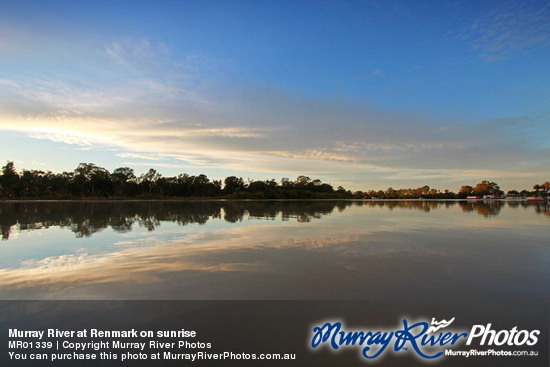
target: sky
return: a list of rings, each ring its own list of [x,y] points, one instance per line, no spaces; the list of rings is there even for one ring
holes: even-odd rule
[[[504,190],[529,188],[550,179],[550,4],[549,0],[511,1],[181,1],[0,1],[0,164],[13,160],[17,169],[72,171],[82,162],[92,162],[111,171],[127,165],[140,174],[152,167],[165,176],[205,174],[213,180],[233,175],[257,180],[304,175],[353,190],[418,187],[423,185],[456,191],[463,185],[474,185],[482,180],[496,181]]]

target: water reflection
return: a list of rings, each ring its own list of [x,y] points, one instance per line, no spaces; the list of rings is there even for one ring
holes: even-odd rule
[[[489,201],[427,201],[416,200],[412,201],[160,201],[114,202],[18,202],[0,203],[0,229],[3,240],[8,240],[13,232],[45,229],[54,226],[67,229],[74,233],[77,238],[89,237],[96,233],[108,228],[120,233],[131,232],[135,225],[153,232],[163,222],[177,223],[182,226],[189,224],[205,224],[210,220],[223,220],[229,223],[236,223],[248,219],[265,219],[286,221],[293,220],[304,224],[318,219],[335,211],[341,212],[350,207],[362,207],[394,209],[408,209],[426,212],[459,206],[464,213],[474,212],[485,217],[497,216],[503,208],[533,208],[536,213],[550,216],[549,207],[540,203]]]
[[[374,300],[380,302],[399,299],[420,303],[445,298],[462,302],[473,297],[506,297],[512,294],[536,301],[550,295],[550,285],[539,280],[550,278],[550,251],[547,241],[549,219],[546,207],[530,204],[494,202],[384,201],[331,201],[165,202],[96,202],[9,203],[0,205],[3,232],[8,239],[0,249],[0,299],[297,299]]]
[[[352,203],[323,201],[317,202],[277,201],[247,202],[229,201],[142,201],[140,202],[26,202],[0,203],[0,227],[3,239],[8,240],[13,227],[20,231],[48,228],[54,226],[70,229],[78,237],[87,237],[108,227],[120,233],[131,231],[136,224],[152,232],[163,222],[172,222],[183,226],[191,223],[204,224],[211,219],[222,219],[230,223],[235,223],[247,218],[259,218],[274,219],[280,215],[282,221],[293,219],[304,223],[330,213],[336,209],[341,210]]]

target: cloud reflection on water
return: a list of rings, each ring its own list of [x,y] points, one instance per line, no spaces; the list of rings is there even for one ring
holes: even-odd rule
[[[226,209],[227,203],[207,204],[206,209],[197,203],[178,211],[173,207],[148,207],[160,222],[176,219],[186,227],[156,227],[155,231],[143,231],[133,236],[131,232],[114,232],[114,237],[102,233],[86,240],[95,246],[68,248],[61,254],[41,257],[29,252],[27,259],[0,270],[0,293],[3,299],[384,299],[406,294],[412,297],[438,297],[453,292],[463,294],[501,292],[508,287],[532,294],[548,290],[548,286],[537,281],[550,273],[543,260],[549,256],[544,240],[546,218],[525,213],[529,208],[501,207],[496,216],[471,216],[461,205],[444,203],[387,205],[328,202],[297,211],[298,205],[267,203],[265,221],[255,210],[266,203],[230,203],[240,216],[242,222],[216,226],[231,209]],[[191,220],[183,223],[182,218],[200,218],[205,225],[193,226]],[[114,216],[94,218],[103,226],[112,221]],[[54,242],[64,231],[51,233],[50,242]],[[24,238],[13,242],[25,250]],[[94,214],[107,209],[95,207]],[[297,220],[284,221],[291,215]],[[513,231],[514,224],[522,229]],[[303,218],[314,218],[310,223]],[[87,223],[96,223],[88,218]]]

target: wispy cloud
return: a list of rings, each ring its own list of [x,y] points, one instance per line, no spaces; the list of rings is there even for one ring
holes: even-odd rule
[[[103,50],[107,56],[124,67],[126,71],[146,75],[162,74],[167,70],[175,74],[172,76],[176,78],[187,77],[192,77],[194,72],[200,71],[192,64],[193,60],[192,56],[179,59],[174,59],[168,46],[161,42],[157,42],[148,38],[121,37],[103,45]]]
[[[203,104],[190,103],[183,95],[168,104],[151,93],[149,101],[143,96],[136,97],[121,90],[112,96],[121,103],[113,103],[111,98],[94,98],[94,108],[90,107],[90,96],[69,83],[53,84],[51,88],[46,88],[47,83],[40,82],[37,92],[20,94],[20,98],[37,110],[23,113],[12,106],[6,106],[0,120],[0,128],[26,132],[31,137],[87,147],[95,146],[116,147],[121,151],[115,156],[136,160],[128,165],[151,165],[138,160],[154,161],[157,167],[205,167],[237,172],[260,172],[284,175],[305,173],[325,177],[332,181],[342,180],[344,176],[356,181],[365,175],[373,179],[400,180],[406,177],[412,182],[436,178],[447,180],[463,178],[468,170],[494,167],[492,173],[501,177],[510,176],[508,167],[515,167],[512,174],[518,177],[529,176],[531,168],[522,162],[530,162],[534,154],[539,153],[521,127],[533,123],[531,118],[515,118],[488,121],[465,127],[448,120],[441,120],[414,113],[405,114],[332,101],[309,100],[271,91],[240,92]]]
[[[29,133],[28,136],[35,139],[41,139],[50,140],[50,141],[83,146],[90,146],[93,144],[88,137],[71,133],[55,133],[47,132],[45,133]]]
[[[550,155],[536,143],[537,139],[526,126],[537,125],[546,117],[515,116],[494,121],[482,121],[466,124],[451,117],[411,111],[398,111],[375,107],[363,102],[355,103],[340,100],[310,98],[262,86],[239,86],[210,82],[213,61],[195,53],[175,57],[167,45],[149,38],[116,38],[108,42],[95,42],[74,67],[87,71],[79,74],[45,72],[39,64],[30,74],[0,76],[0,129],[24,132],[32,138],[74,145],[81,149],[119,149],[113,156],[127,160],[129,165],[153,165],[157,167],[188,167],[217,168],[228,173],[243,172],[285,175],[300,174],[316,175],[334,182],[354,182],[372,186],[383,178],[399,180],[407,176],[411,184],[434,177],[446,180],[463,179],[464,175],[490,173],[504,178],[507,172],[518,177],[527,177],[547,163]],[[518,4],[520,16],[515,25],[506,9],[483,15],[465,34],[484,55],[506,55],[516,49],[546,42],[543,36],[548,29],[542,18],[548,17],[548,6],[538,9]],[[29,34],[15,35],[22,45],[6,41],[0,45],[10,56],[17,51],[31,53],[35,42]],[[88,66],[86,57],[93,58],[104,67],[99,71]],[[381,68],[366,74],[370,78],[386,76]],[[41,50],[35,56],[41,56],[47,51]],[[540,161],[533,166],[534,155]],[[535,19],[534,25],[526,19]]]
[[[155,154],[150,154],[152,153],[147,154],[141,153],[142,154],[136,153],[118,153],[117,156],[121,158],[128,158],[146,160],[160,161],[162,158]]]
[[[18,86],[17,84],[12,81],[4,79],[0,79],[0,86],[7,87],[17,88]]]
[[[459,36],[470,42],[473,48],[478,52],[480,57],[488,61],[492,61],[504,59],[519,51],[531,49],[535,46],[550,45],[550,4],[546,1],[532,1],[528,2],[505,2],[495,8],[480,14]]]

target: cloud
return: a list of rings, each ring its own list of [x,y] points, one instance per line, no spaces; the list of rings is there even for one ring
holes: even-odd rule
[[[0,86],[5,87],[9,87],[16,88],[18,87],[17,84],[12,81],[4,79],[0,79]]]
[[[480,57],[488,61],[493,61],[505,59],[517,52],[532,49],[536,46],[550,45],[550,4],[546,1],[533,1],[531,2],[510,2],[502,3],[497,7],[481,13],[461,34],[461,38],[470,42],[472,47],[478,52]]]
[[[103,45],[103,51],[109,58],[123,67],[126,72],[130,72],[137,76],[156,76],[165,74],[167,72],[171,73],[173,77],[178,79],[183,77],[192,78],[200,70],[193,63],[195,57],[190,56],[176,60],[172,57],[170,48],[162,42],[157,42],[148,38],[120,37],[112,41]]]
[[[285,223],[285,234],[282,240],[280,225],[276,223],[227,227],[205,231],[192,226],[187,229],[185,238],[181,238],[181,231],[149,234],[145,237],[131,235],[123,241],[116,242],[112,251],[97,250],[85,252],[81,249],[57,256],[28,260],[0,270],[0,290],[9,297],[58,298],[96,298],[100,299],[123,298],[154,298],[158,296],[159,286],[165,287],[164,295],[170,294],[188,298],[220,298],[230,290],[231,275],[239,273],[240,283],[230,298],[235,298],[242,290],[257,283],[258,275],[278,274],[289,269],[282,269],[279,259],[268,255],[275,249],[294,259],[302,260],[306,266],[312,255],[324,255],[334,259],[343,253],[359,256],[384,256],[389,253],[403,250],[403,245],[389,243],[384,237],[385,226],[356,226],[353,234],[343,234],[337,221],[309,222],[314,231],[303,231],[303,222],[297,218]],[[201,278],[215,276],[218,281],[210,281],[208,287],[201,287]],[[179,287],[181,292],[168,292],[167,287]],[[403,234],[410,231],[408,227],[403,225],[398,228]],[[298,273],[308,273],[308,269],[298,265]],[[356,221],[358,217],[349,212],[348,217],[352,221]],[[339,211],[331,216],[346,215]],[[277,220],[282,220],[281,213],[277,213]],[[405,248],[412,246],[406,242]],[[181,291],[183,285],[187,291]]]
[[[400,180],[408,172],[409,184],[435,177],[447,180],[460,180],[464,172],[491,167],[502,178],[507,170],[518,177],[529,175],[548,163],[549,156],[526,126],[538,126],[545,117],[518,116],[497,120],[465,124],[451,117],[424,113],[377,108],[366,103],[354,103],[332,99],[313,99],[263,86],[243,85],[237,86],[215,81],[214,61],[196,54],[175,57],[168,46],[148,38],[118,38],[109,42],[97,42],[78,59],[74,67],[88,73],[52,73],[37,63],[30,75],[13,75],[0,78],[0,129],[24,132],[32,138],[104,150],[115,147],[119,150],[114,156],[130,160],[129,165],[150,165],[135,160],[154,161],[154,166],[180,168],[190,167],[215,168],[230,174],[249,172],[251,176],[307,174],[337,183],[355,183],[352,187],[378,185],[384,178]],[[494,35],[485,37],[487,46],[498,38],[505,47],[495,50],[494,55],[513,48],[510,40],[521,36],[496,37],[489,27],[504,28],[485,16],[486,24],[478,23],[479,34]],[[522,31],[521,35],[542,33],[540,24]],[[88,58],[104,66],[100,71],[89,67]],[[25,45],[34,45],[24,33],[17,38]],[[372,76],[384,76],[384,71],[373,70]],[[502,16],[498,24],[508,24],[507,16]],[[6,48],[23,47],[9,43]],[[37,56],[47,53],[39,48]],[[45,37],[43,42],[54,42]],[[535,155],[539,162],[533,165]]]
[[[55,133],[47,132],[45,133],[29,133],[28,136],[35,139],[41,139],[68,144],[78,145],[83,146],[91,146],[93,143],[88,137],[71,133]]]
[[[127,153],[120,153],[115,155],[119,156],[117,157],[124,158],[128,158],[146,160],[160,161],[162,158],[155,154],[150,154],[152,153],[147,154]]]
[[[307,99],[271,90],[228,90],[226,97],[218,93],[216,100],[201,93],[204,102],[197,103],[182,93],[165,99],[154,90],[166,86],[160,82],[156,88],[135,91],[133,82],[126,83],[126,88],[114,89],[74,85],[65,81],[53,81],[40,79],[34,92],[29,84],[12,90],[22,104],[34,106],[32,111],[23,111],[18,107],[2,102],[4,114],[0,116],[0,128],[25,132],[31,137],[87,147],[95,146],[118,147],[117,157],[154,161],[157,167],[204,167],[236,172],[246,172],[282,175],[305,174],[318,176],[334,182],[366,180],[402,180],[407,176],[411,185],[418,181],[438,178],[446,180],[463,178],[462,171],[492,167],[499,177],[507,177],[506,171],[513,167],[513,175],[520,177],[528,174],[534,168],[524,164],[542,150],[535,147],[526,127],[536,123],[532,117],[520,117],[480,122],[474,125],[465,126],[448,118],[439,119],[417,113],[403,113],[333,101]]]

